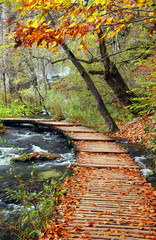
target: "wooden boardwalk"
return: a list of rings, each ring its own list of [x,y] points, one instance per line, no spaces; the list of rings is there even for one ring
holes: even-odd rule
[[[38,127],[47,127],[61,132],[73,142],[78,151],[77,158],[74,169],[74,177],[68,185],[69,189],[59,210],[56,222],[48,226],[46,231],[42,233],[40,239],[63,239],[89,239],[108,239],[115,240],[122,239],[131,240],[156,239],[156,192],[146,181],[140,171],[138,166],[129,155],[127,151],[116,144],[114,140],[91,129],[79,126],[73,123],[59,122],[53,120],[37,119],[0,119],[5,124],[11,124],[30,123]]]

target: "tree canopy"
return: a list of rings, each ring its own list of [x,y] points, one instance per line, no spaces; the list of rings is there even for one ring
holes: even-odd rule
[[[15,42],[15,49],[22,44],[26,47],[30,47],[35,43],[39,46],[46,47],[57,52],[57,46],[63,44],[66,38],[72,38],[72,40],[80,39],[78,48],[83,48],[86,52],[88,48],[88,44],[85,38],[86,34],[89,38],[93,38],[97,41],[96,33],[100,33],[100,28],[103,28],[104,34],[100,37],[103,38],[107,37],[111,38],[119,32],[130,26],[136,22],[145,22],[148,27],[148,31],[151,35],[156,28],[156,14],[155,5],[153,0],[116,0],[118,1],[110,0],[109,1],[103,0],[78,0],[76,1],[72,0],[68,1],[60,0],[40,0],[36,2],[35,0],[14,0],[10,1],[6,0],[6,4],[10,2],[15,3],[15,10],[19,11],[23,17],[17,24],[14,34]],[[7,23],[11,24],[13,20],[9,19]],[[101,42],[101,39],[97,40]]]

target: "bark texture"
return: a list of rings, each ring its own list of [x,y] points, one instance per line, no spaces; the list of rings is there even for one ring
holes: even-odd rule
[[[105,39],[101,37],[103,33],[102,30],[98,34],[99,39],[101,39],[101,41],[99,41],[99,45],[101,57],[103,63],[104,69],[104,79],[111,88],[116,96],[119,100],[124,106],[128,106],[132,104],[133,103],[132,98],[136,97],[134,93],[132,93],[122,77],[114,63],[110,61],[110,59],[107,52]]]

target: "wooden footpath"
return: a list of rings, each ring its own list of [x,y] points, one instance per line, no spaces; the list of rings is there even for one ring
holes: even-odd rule
[[[36,128],[45,127],[60,132],[72,141],[78,152],[76,162],[74,168],[75,173],[69,189],[65,198],[65,202],[61,205],[55,225],[50,225],[44,233],[42,233],[40,239],[63,239],[89,239],[107,239],[116,240],[120,239],[135,240],[151,239],[156,240],[156,191],[146,181],[139,169],[139,166],[135,163],[126,150],[122,148],[111,138],[88,128],[72,123],[60,122],[52,120],[38,119],[11,119],[0,119],[5,125],[20,124],[33,124]]]

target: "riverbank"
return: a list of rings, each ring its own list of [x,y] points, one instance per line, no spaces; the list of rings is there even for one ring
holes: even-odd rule
[[[135,118],[131,121],[121,125],[119,125],[119,131],[115,133],[108,134],[108,135],[117,139],[121,142],[127,142],[134,144],[138,144],[138,151],[142,150],[141,151],[143,155],[141,157],[137,158],[134,157],[136,162],[138,162],[138,163],[141,168],[145,165],[147,166],[147,170],[143,170],[143,174],[145,175],[148,182],[151,182],[153,187],[155,188],[156,186],[155,182],[156,176],[156,138],[155,134],[156,126],[155,116],[153,114],[152,116],[140,117]]]
[[[155,134],[156,126],[156,116],[152,115],[153,116],[143,117],[139,117],[135,118],[131,121],[124,124],[118,126],[120,130],[117,132],[108,134],[109,136],[124,140],[127,140],[131,142],[132,143],[138,143],[150,150],[154,153],[156,149],[155,142],[156,144],[156,138]]]

